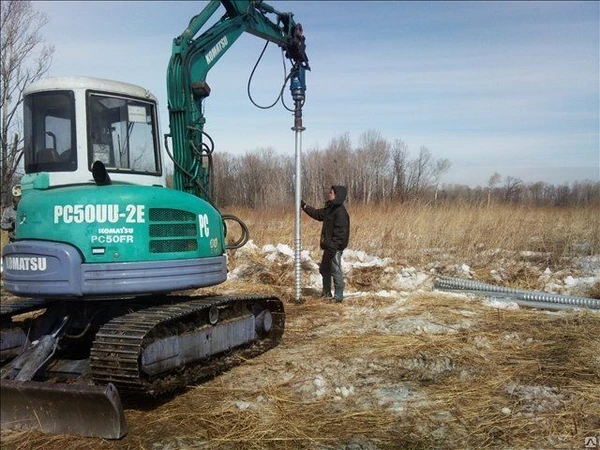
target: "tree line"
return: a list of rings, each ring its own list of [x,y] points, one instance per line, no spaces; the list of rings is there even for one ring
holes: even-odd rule
[[[582,181],[569,184],[555,185],[543,182],[527,183],[515,177],[492,173],[486,186],[470,187],[466,185],[443,183],[443,177],[452,165],[448,159],[435,159],[429,150],[423,145],[412,158],[408,147],[403,140],[387,141],[379,132],[371,130],[361,134],[357,147],[353,147],[348,133],[332,139],[324,149],[311,149],[302,154],[302,190],[304,199],[311,204],[320,205],[325,198],[324,194],[332,184],[342,184],[348,188],[348,201],[354,204],[404,202],[428,204],[459,202],[477,205],[489,205],[497,202],[541,206],[600,205],[600,182]],[[222,152],[214,155],[214,172],[215,202],[219,207],[234,206],[244,206],[252,208],[263,208],[288,204],[293,201],[295,189],[295,160],[293,155],[289,156],[278,154],[271,148],[263,148],[237,156]]]

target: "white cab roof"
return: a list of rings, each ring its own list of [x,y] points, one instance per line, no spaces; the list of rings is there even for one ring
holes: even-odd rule
[[[135,85],[112,80],[90,77],[75,76],[73,77],[52,77],[39,80],[32,83],[24,89],[24,95],[41,91],[56,90],[64,90],[87,89],[110,92],[125,95],[145,98],[157,102],[157,98],[149,91],[142,87]]]

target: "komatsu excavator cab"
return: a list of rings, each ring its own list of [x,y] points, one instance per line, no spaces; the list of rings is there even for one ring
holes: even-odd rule
[[[101,162],[113,181],[124,181],[132,184],[165,186],[165,179],[161,158],[157,112],[157,100],[150,92],[140,87],[125,83],[88,77],[69,77],[65,78],[49,78],[31,84],[24,92],[24,130],[25,146],[24,159],[26,176],[25,184],[45,177],[48,187],[93,182],[92,167],[95,161]]]

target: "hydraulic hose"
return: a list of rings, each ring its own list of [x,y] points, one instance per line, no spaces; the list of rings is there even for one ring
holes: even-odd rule
[[[223,214],[222,217],[223,222],[225,231],[225,237],[227,234],[227,230],[226,221],[229,220],[236,222],[240,225],[242,232],[240,238],[236,241],[230,244],[226,244],[226,248],[227,250],[240,248],[246,244],[249,239],[249,231],[245,223],[240,219],[236,216],[229,214]]]
[[[522,302],[528,306],[541,305],[537,307],[560,308],[577,308],[600,309],[600,300],[591,298],[546,293],[544,292],[528,291],[511,288],[497,286],[472,280],[441,276],[434,279],[434,287],[443,290],[459,290],[483,294],[487,294],[493,297],[508,297],[516,301],[517,303]]]

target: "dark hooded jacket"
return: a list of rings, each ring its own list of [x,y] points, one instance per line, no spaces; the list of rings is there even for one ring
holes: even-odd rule
[[[326,202],[324,208],[318,209],[312,207],[306,204],[304,211],[311,217],[316,220],[323,222],[321,234],[320,245],[321,249],[326,250],[334,250],[339,251],[344,250],[347,246],[349,241],[350,219],[346,209],[343,204],[347,196],[347,191],[345,186],[331,186],[335,193],[335,200]]]

